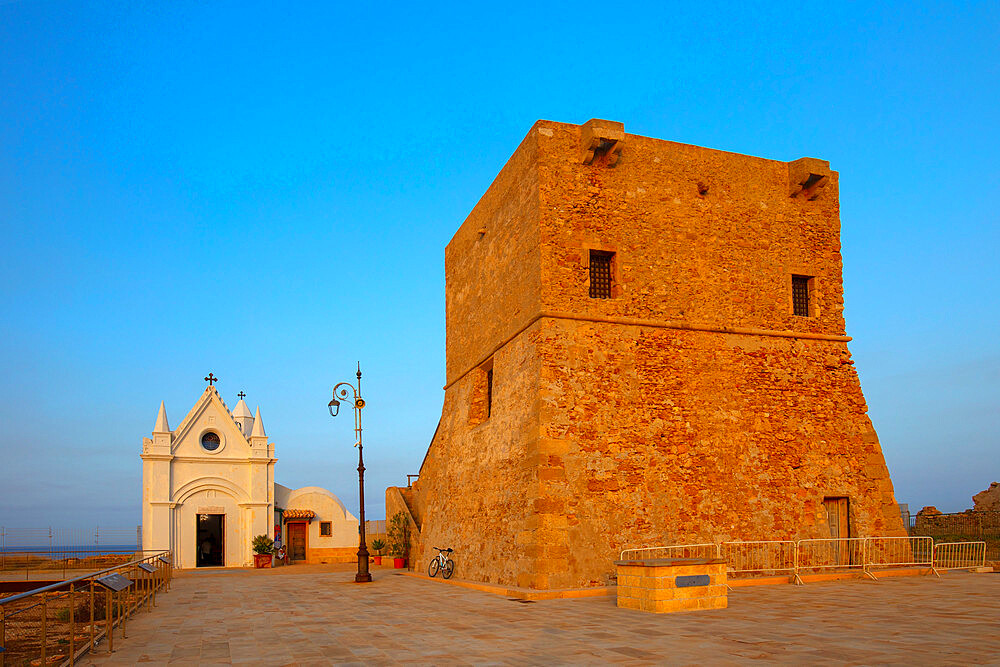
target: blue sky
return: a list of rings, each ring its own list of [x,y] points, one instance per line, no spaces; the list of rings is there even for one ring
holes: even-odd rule
[[[848,335],[900,502],[958,511],[971,506],[970,496],[999,479],[1000,351],[997,341],[997,217],[1000,87],[1000,4],[836,3],[829,5],[725,3],[430,5],[299,3],[5,2],[0,14],[0,526],[130,526],[139,522],[141,437],[150,433],[161,398],[175,426],[197,399],[211,370],[231,407],[244,389],[278,447],[278,480],[289,486],[326,485],[357,511],[356,475],[349,416],[331,420],[325,408],[333,383],[351,379],[358,359],[365,370],[368,515],[382,516],[382,490],[417,471],[440,414],[444,376],[444,246],[536,119],[580,123],[595,116],[622,121],[628,132],[781,160],[820,156],[840,173]]]

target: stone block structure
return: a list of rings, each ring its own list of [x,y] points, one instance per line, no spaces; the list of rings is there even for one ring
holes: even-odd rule
[[[726,560],[722,559],[692,559],[679,558],[621,561],[615,563],[617,574],[617,607],[659,613],[665,613],[728,608]]]
[[[628,134],[621,123],[593,119],[583,126],[545,121],[535,124],[446,248],[447,381],[441,419],[414,486],[393,496],[404,500],[420,532],[413,554],[418,567],[431,557],[431,546],[453,546],[459,577],[540,589],[604,585],[622,548],[713,541],[905,534],[878,439],[872,426],[845,335],[837,171],[818,158],[781,162]]]

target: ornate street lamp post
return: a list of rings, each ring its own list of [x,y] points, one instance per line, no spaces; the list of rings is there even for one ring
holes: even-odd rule
[[[353,397],[353,404],[355,420],[356,446],[359,451],[358,471],[359,475],[360,522],[359,528],[360,540],[358,555],[358,569],[355,580],[357,583],[371,582],[372,578],[369,569],[369,553],[366,543],[365,507],[364,494],[364,472],[361,415],[361,411],[365,406],[365,402],[361,396],[361,371],[359,362],[357,374],[357,386],[344,382],[338,383],[333,389],[333,396],[328,405],[330,415],[335,418],[339,411],[340,403],[338,393],[341,399],[347,399],[349,389]]]

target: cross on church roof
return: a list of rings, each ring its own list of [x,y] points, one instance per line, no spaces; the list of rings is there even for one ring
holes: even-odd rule
[[[238,395],[238,397],[242,400],[246,396],[245,392],[241,391]]]
[[[217,378],[210,372],[208,376],[203,379],[206,381],[212,386],[214,385],[214,382],[218,381],[218,378]]]

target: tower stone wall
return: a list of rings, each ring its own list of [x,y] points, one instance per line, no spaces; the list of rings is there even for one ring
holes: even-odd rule
[[[447,379],[441,421],[409,497],[420,531],[417,562],[426,562],[433,546],[452,546],[465,578],[543,589],[603,585],[621,548],[705,541],[782,539],[831,536],[824,500],[847,498],[850,535],[904,535],[891,483],[849,351],[845,332],[837,173],[816,158],[779,162],[627,134],[619,123],[592,120],[584,126],[538,121],[446,249]],[[590,293],[591,251],[610,256],[610,298],[595,298]],[[807,282],[809,313],[794,314],[792,278]]]

